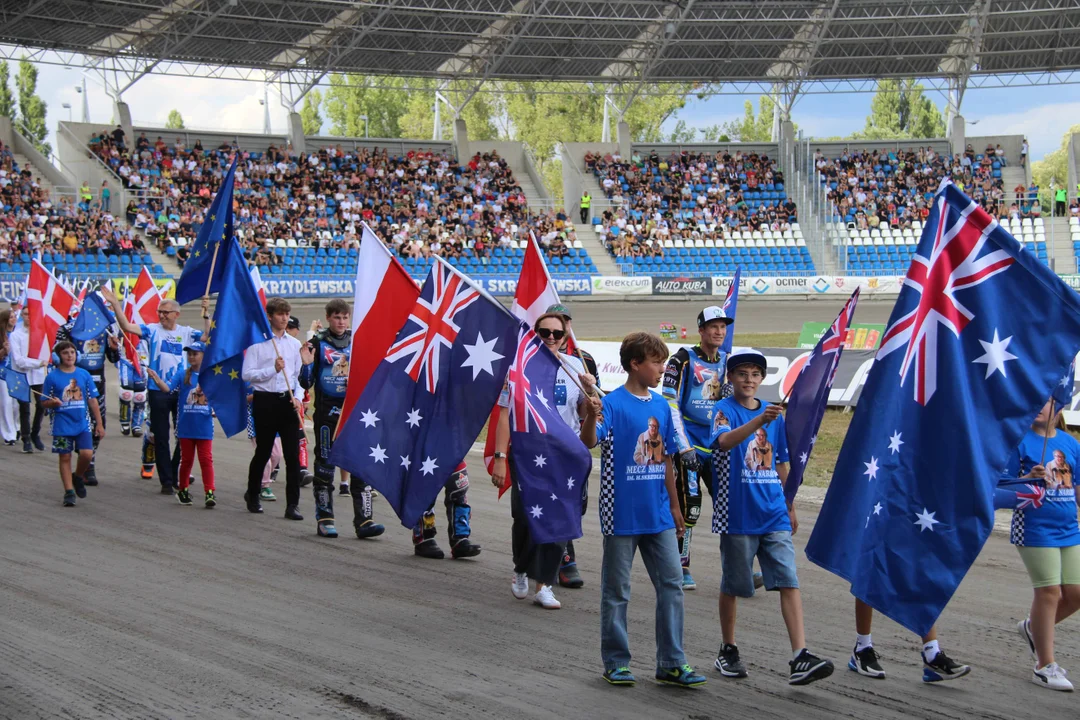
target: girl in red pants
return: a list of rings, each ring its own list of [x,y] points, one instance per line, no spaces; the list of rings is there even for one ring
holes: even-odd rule
[[[206,345],[199,341],[191,341],[186,348],[188,368],[182,371],[178,369],[167,384],[155,371],[149,370],[150,378],[164,391],[178,393],[178,416],[176,424],[176,431],[180,446],[181,456],[178,479],[180,489],[176,495],[181,506],[192,506],[189,489],[192,467],[197,453],[205,492],[205,506],[210,509],[216,505],[212,448],[214,430],[211,409],[197,381]]]

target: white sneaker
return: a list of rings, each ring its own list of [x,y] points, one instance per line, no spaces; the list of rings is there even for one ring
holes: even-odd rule
[[[1035,668],[1033,672],[1032,682],[1043,687],[1054,690],[1069,692],[1073,691],[1073,685],[1066,678],[1066,671],[1057,665],[1057,663],[1051,663],[1042,668]]]
[[[519,599],[524,599],[527,597],[529,589],[529,582],[526,574],[522,573],[515,573],[512,581],[511,590],[515,598]]]
[[[533,602],[539,605],[546,609],[561,609],[561,604],[554,596],[550,586],[544,585],[536,592]]]

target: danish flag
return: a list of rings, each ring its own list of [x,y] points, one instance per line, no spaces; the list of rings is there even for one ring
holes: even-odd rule
[[[50,358],[52,347],[56,341],[57,330],[67,322],[76,298],[39,260],[33,259],[26,290],[26,301],[29,311],[29,344],[27,356],[45,363]]]
[[[142,365],[138,349],[138,345],[141,341],[141,337],[121,330],[121,336],[124,340],[124,348],[125,356],[132,366],[137,376],[141,378],[143,375]],[[125,296],[123,308],[123,312],[126,319],[131,323],[136,323],[136,317],[132,294],[125,283]]]
[[[512,430],[518,432],[530,432],[530,421],[540,433],[547,433],[547,425],[533,403],[534,399],[548,406],[548,399],[544,398],[541,389],[534,394],[532,390],[532,385],[526,374],[526,370],[529,363],[541,349],[541,342],[535,333],[523,324],[520,330],[515,360],[508,374],[511,412],[510,420]],[[489,428],[489,433],[494,433]]]
[[[910,312],[897,320],[884,334],[878,356],[883,357],[898,349],[905,348],[905,355],[900,367],[901,387],[910,373],[914,369],[914,400],[924,407],[936,391],[938,344],[941,327],[947,328],[956,338],[976,316],[956,298],[956,291],[976,286],[1009,268],[1015,262],[1005,250],[994,250],[979,258],[990,234],[999,230],[998,223],[972,201],[966,206],[949,204],[942,192],[938,198],[939,214],[936,228],[928,224],[923,233],[935,233],[930,258],[915,255],[903,284],[919,293],[919,304]]]
[[[479,298],[481,294],[459,274],[441,263],[436,263],[433,269],[434,290],[430,301],[421,295],[408,319],[418,327],[408,335],[398,341],[389,348],[386,360],[392,362],[407,358],[409,361],[405,369],[411,379],[416,382],[423,372],[426,390],[434,395],[439,379],[440,351],[442,347],[450,349],[460,330],[454,320],[456,315]]]
[[[158,322],[158,309],[162,298],[152,276],[144,265],[134,285],[134,309],[141,322],[147,324]]]

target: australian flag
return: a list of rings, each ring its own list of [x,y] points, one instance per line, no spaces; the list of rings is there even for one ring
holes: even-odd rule
[[[563,419],[554,405],[555,384],[561,363],[528,326],[521,324],[514,361],[509,373],[511,442],[509,450],[531,533],[537,543],[559,543],[581,537],[582,487],[592,468],[592,455]]]
[[[979,553],[993,526],[993,492],[1009,457],[1073,359],[1080,342],[1080,297],[968,197],[946,180],[937,195],[837,461],[832,481],[806,551],[811,561],[850,581],[852,594],[919,635],[928,633]]]
[[[1061,409],[1072,410],[1075,377],[1075,357],[1065,374],[1056,385],[1052,397],[1054,401],[1055,412]]]
[[[720,348],[723,353],[730,355],[733,349],[734,331],[733,327],[736,316],[740,282],[741,278],[741,267],[737,267],[724,301],[721,306],[727,316],[733,320],[732,327],[729,327],[723,343]]]
[[[517,346],[519,322],[505,308],[440,259],[432,267],[413,310],[341,428],[330,454],[330,463],[362,478],[364,482],[376,488],[394,509],[404,526],[411,529],[420,519],[472,445],[499,396]]]
[[[793,503],[796,493],[802,482],[805,469],[811,455],[828,402],[830,393],[842,352],[845,335],[850,324],[859,298],[859,291],[857,287],[840,313],[823,335],[805,362],[788,395],[785,427],[791,460],[789,472],[784,488],[788,504]]]
[[[233,192],[237,159],[234,158],[206,214],[176,286],[175,300],[181,305],[210,293],[219,292],[224,272],[225,256],[217,249],[226,250],[221,243],[234,237]],[[214,270],[214,279],[210,281],[211,266]],[[216,263],[214,258],[217,251]]]

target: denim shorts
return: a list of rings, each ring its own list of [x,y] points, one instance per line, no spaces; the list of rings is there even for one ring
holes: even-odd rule
[[[55,454],[69,454],[83,450],[93,449],[93,434],[87,430],[78,435],[70,436],[54,436],[52,451]]]
[[[754,556],[758,557],[766,591],[787,588],[798,588],[799,584],[795,566],[795,553],[789,531],[779,531],[760,535],[743,535],[721,534],[722,571],[721,593],[733,596],[748,598],[754,596],[753,567]]]

